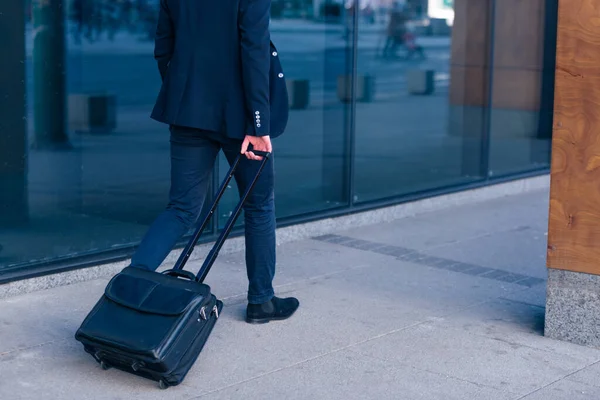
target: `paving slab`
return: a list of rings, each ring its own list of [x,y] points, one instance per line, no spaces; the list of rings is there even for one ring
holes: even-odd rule
[[[357,249],[336,248],[326,243],[314,240],[295,241],[293,246],[278,246],[275,285],[282,288],[300,280],[313,280],[328,276],[332,276],[369,265],[375,265],[388,259],[383,255],[373,255]],[[212,269],[209,279],[216,291],[224,296],[229,296],[233,294],[245,296],[247,282],[245,260],[243,251],[229,254],[225,254],[219,257],[219,264]],[[189,268],[193,270],[199,269],[199,262]]]
[[[600,388],[600,379],[598,378],[600,375],[600,361],[583,369],[569,376],[567,379],[574,382],[581,383],[593,386]]]
[[[58,341],[72,338],[75,332],[73,328],[82,321],[98,299],[106,286],[108,279],[98,279],[90,281],[7,298],[0,301],[0,355],[7,353]]]
[[[354,302],[344,302],[347,310],[341,309],[337,303],[333,303],[329,300],[339,294],[326,288],[318,289],[316,285],[305,291],[294,292],[301,300],[303,309],[299,310],[295,318],[284,324],[274,324],[268,329],[258,326],[249,327],[242,323],[239,318],[243,311],[243,304],[227,310],[229,318],[237,323],[223,324],[216,333],[213,343],[204,355],[211,360],[210,369],[217,371],[227,371],[227,374],[214,374],[207,380],[206,385],[209,390],[217,390],[236,383],[336,351],[386,332],[386,327],[377,322],[366,320],[359,320],[353,310],[361,310],[361,301],[366,301],[366,297],[357,297]],[[402,329],[418,322],[418,314],[406,308],[399,308],[390,313],[390,322],[397,329]],[[323,302],[330,302],[333,307],[321,309]],[[390,304],[383,304],[382,315]],[[332,292],[328,297],[326,292]]]
[[[547,230],[547,210],[548,206],[547,191],[534,191],[536,192],[516,196],[519,198],[508,197],[487,201],[483,203],[452,207],[452,212],[441,210],[407,218],[385,224],[346,231],[345,235],[361,238],[367,237],[374,241],[392,244],[397,244],[418,250],[426,250],[441,246],[449,246],[456,245],[465,240],[486,237],[493,233],[523,231],[536,231],[543,235]]]
[[[479,304],[459,312],[433,320],[436,328],[461,331],[467,334],[481,336],[505,343],[515,347],[529,347],[547,352],[561,354],[578,359],[587,364],[600,360],[600,351],[544,337],[544,308],[533,304],[499,298],[485,303]]]
[[[377,267],[353,270],[343,275],[337,280],[332,281],[330,285],[341,287],[353,295],[362,293],[373,298],[390,300],[397,307],[406,305],[432,316],[440,315],[463,309],[507,294],[520,289],[517,285],[462,274],[451,271],[437,269],[391,259],[387,264],[383,264]]]
[[[78,342],[67,339],[42,346],[34,347],[21,351],[0,355],[0,399],[22,400],[41,399],[91,399],[164,399],[166,394],[155,385],[149,384],[140,378],[114,370],[104,371],[88,354],[84,353]],[[170,394],[177,398],[192,397],[201,390],[202,382],[197,379],[191,379],[173,390]],[[197,367],[202,368],[201,362]]]
[[[569,380],[562,380],[547,386],[542,389],[520,399],[518,400],[595,400],[600,398],[600,387],[573,382]]]
[[[531,288],[525,289],[508,294],[502,298],[514,301],[524,303],[524,304],[538,306],[545,309],[546,303],[546,285],[541,284],[535,286]]]
[[[591,364],[579,357],[540,350],[503,340],[476,335],[461,330],[438,325],[434,322],[428,322],[352,348],[357,353],[387,360],[391,360],[423,370],[431,371],[491,387],[517,395],[525,395],[536,389],[552,383]]]
[[[465,381],[373,358],[360,356],[353,352],[343,350],[301,363],[287,368],[227,387],[217,392],[207,394],[198,398],[202,399],[221,400],[283,399],[294,400],[317,399],[340,400],[362,399],[417,400],[429,400],[433,399],[458,400],[503,400],[512,398],[508,394],[491,388]]]
[[[492,233],[484,237],[462,241],[460,245],[442,246],[426,251],[426,253],[431,255],[474,264],[519,274],[524,274],[542,279],[547,279],[547,269],[545,265],[546,258],[545,253],[547,245],[547,237],[539,232],[528,230]],[[514,241],[522,242],[522,246],[514,247]],[[507,258],[506,253],[516,253]]]

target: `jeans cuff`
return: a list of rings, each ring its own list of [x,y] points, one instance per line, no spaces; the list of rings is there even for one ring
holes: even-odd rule
[[[248,295],[248,302],[251,304],[262,304],[267,302],[273,298],[274,296],[274,292],[275,291],[271,290],[266,293],[267,294],[257,295]]]

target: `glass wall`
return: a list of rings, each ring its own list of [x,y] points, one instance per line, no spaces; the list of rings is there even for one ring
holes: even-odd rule
[[[287,132],[274,141],[276,172],[276,205],[279,222],[335,213],[384,201],[401,202],[406,196],[478,182],[485,184],[495,178],[548,167],[553,95],[556,0],[507,1],[495,0],[273,0],[271,30],[285,71],[290,97],[290,119]],[[23,15],[0,24],[0,36],[7,38],[0,84],[0,278],[104,259],[129,256],[151,222],[166,204],[169,186],[169,144],[167,127],[148,118],[161,83],[153,55],[153,39],[159,0],[16,0],[0,4],[0,15]],[[237,199],[234,183],[223,200],[218,220],[205,234],[207,241],[220,229]],[[216,164],[215,183],[222,178],[228,167],[222,156]]]
[[[551,145],[557,22],[557,0],[532,0],[524,2],[511,2],[495,1],[494,12],[495,27],[493,45],[492,91],[490,123],[490,149],[489,172],[491,176],[501,176],[534,167],[548,167],[550,162],[550,149]]]
[[[413,1],[404,3],[392,2],[378,18],[368,18],[368,9],[362,11],[358,20],[357,61],[357,91],[355,121],[354,198],[358,203],[474,181],[483,178],[480,166],[484,107],[469,111],[463,107],[462,100],[467,86],[465,65],[472,65],[465,60],[464,45],[474,46],[486,32],[485,28],[469,26],[465,18],[431,19],[430,14],[436,15],[436,8],[427,9],[427,2]],[[470,89],[470,95],[481,98],[486,89],[485,84]],[[478,55],[485,58],[486,54],[484,47],[477,49]],[[468,130],[473,125],[477,125],[474,133]],[[468,4],[471,13],[474,7]]]

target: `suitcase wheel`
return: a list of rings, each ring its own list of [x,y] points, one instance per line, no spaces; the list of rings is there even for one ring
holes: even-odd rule
[[[103,370],[108,370],[112,367],[106,363],[107,362],[102,361],[101,360],[100,365]]]
[[[161,379],[159,382],[159,385],[160,389],[164,390],[169,388],[169,384],[165,382],[165,381]]]

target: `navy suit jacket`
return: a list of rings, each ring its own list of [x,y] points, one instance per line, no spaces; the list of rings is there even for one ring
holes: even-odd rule
[[[162,85],[151,118],[167,124],[220,132],[231,138],[242,138],[246,135],[277,137],[284,132],[288,119],[288,95],[284,76],[277,50],[270,39],[269,25],[271,0],[160,0],[160,10],[156,34],[154,54],[162,80]]]

